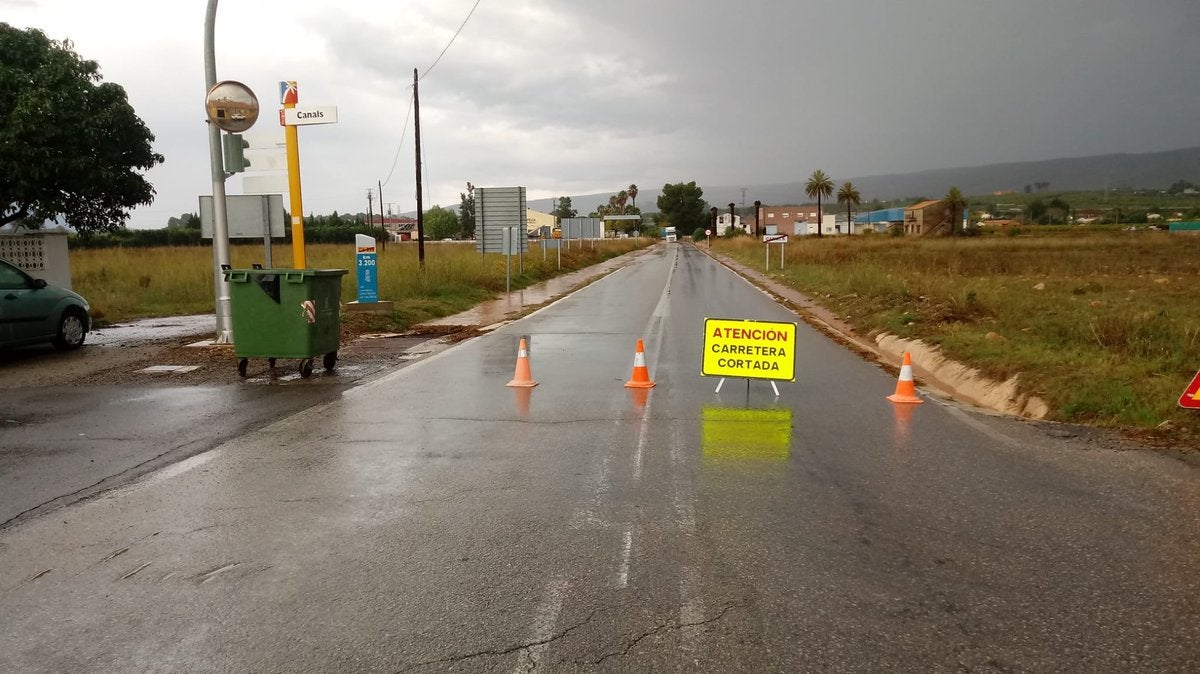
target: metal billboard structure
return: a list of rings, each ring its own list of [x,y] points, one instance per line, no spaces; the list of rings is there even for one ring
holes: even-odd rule
[[[528,250],[528,237],[524,236],[520,238],[519,250],[515,250],[505,245],[505,227],[517,227],[521,233],[526,232],[527,222],[526,188],[522,187],[506,187],[476,188],[475,193],[476,225],[476,250],[482,253],[522,254]]]
[[[598,218],[580,218],[564,218],[559,221],[563,239],[599,239],[604,238],[604,222]]]
[[[285,236],[285,221],[282,194],[270,194],[268,195],[230,195],[226,197],[227,208],[228,238],[259,238],[268,237],[281,238]],[[199,199],[199,215],[201,223],[202,238],[213,238],[214,224],[212,196],[201,195]]]

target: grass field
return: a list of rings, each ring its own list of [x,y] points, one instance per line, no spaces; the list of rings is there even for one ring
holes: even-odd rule
[[[73,249],[70,253],[74,289],[89,300],[98,323],[113,323],[137,318],[214,312],[213,253],[208,247]],[[390,244],[378,254],[379,298],[394,301],[395,314],[383,318],[380,326],[401,329],[420,321],[462,311],[505,290],[505,259],[499,255],[481,256],[470,243],[426,243],[425,271],[419,271],[416,243]],[[355,251],[350,245],[321,244],[305,246],[309,268],[341,268],[350,270],[341,283],[343,302],[356,298]],[[562,252],[562,272],[575,270],[653,243],[651,239],[620,239],[597,241],[594,248],[587,244]],[[544,263],[538,243],[533,243],[525,257],[524,274],[519,274],[515,259],[512,266],[512,285],[515,290],[559,274],[556,251],[550,250]],[[264,252],[261,246],[232,246],[231,261],[235,269],[263,262]],[[289,246],[275,246],[272,255],[278,266],[291,267],[292,253]]]
[[[1056,420],[1151,430],[1164,422],[1187,435],[1200,430],[1199,416],[1177,407],[1178,398],[1200,365],[1200,237],[1156,232],[1084,232],[1060,230],[1043,235],[924,239],[877,236],[806,238],[787,244],[784,271],[772,269],[771,274],[814,298],[866,335],[880,331],[937,344],[948,357],[969,364],[997,380],[1020,374],[1021,388],[1048,401]],[[760,270],[764,266],[763,244],[748,238],[718,240],[714,248]]]
[[[1200,237],[1164,233],[1026,228],[1035,234],[965,238],[917,239],[880,236],[807,238],[787,244],[785,270],[770,273],[815,299],[865,334],[883,331],[936,344],[949,356],[999,380],[1019,373],[1022,389],[1046,400],[1056,420],[1149,430],[1169,421],[1174,437],[1200,438],[1200,416],[1176,407],[1181,392],[1200,364]],[[72,250],[71,259],[75,288],[89,299],[99,321],[213,312],[212,252],[207,248]],[[480,256],[470,244],[429,243],[424,274],[418,270],[416,244],[392,244],[379,254],[380,297],[395,301],[396,312],[374,327],[398,330],[427,319],[461,311],[504,290],[504,259],[499,255]],[[644,239],[603,241],[595,247],[563,253],[563,271],[580,268],[654,242]],[[353,269],[354,249],[345,245],[309,245],[309,267]],[[716,240],[715,249],[761,270],[764,244],[746,238]],[[525,274],[512,277],[516,289],[558,274],[553,250],[544,264],[536,246],[526,257]],[[260,246],[237,246],[231,250],[234,268],[262,261]],[[356,296],[353,272],[343,279],[343,299]],[[291,250],[277,245],[274,259],[291,261]]]

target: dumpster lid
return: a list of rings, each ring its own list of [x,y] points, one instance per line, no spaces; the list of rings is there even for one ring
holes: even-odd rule
[[[226,269],[222,270],[227,277],[232,273],[246,274],[252,277],[270,275],[285,275],[294,276],[298,275],[307,276],[339,276],[348,274],[348,270],[335,268],[321,269],[267,268],[269,269],[257,268],[252,269]]]

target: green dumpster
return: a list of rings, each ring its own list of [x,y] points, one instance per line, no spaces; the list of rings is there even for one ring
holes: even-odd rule
[[[248,358],[267,358],[272,368],[277,358],[300,359],[300,375],[305,377],[311,376],[314,356],[323,355],[324,368],[331,371],[335,367],[340,340],[340,303],[341,277],[349,272],[344,269],[255,269],[223,269],[226,281],[230,284],[231,314],[235,356],[238,360],[238,373],[245,377]]]

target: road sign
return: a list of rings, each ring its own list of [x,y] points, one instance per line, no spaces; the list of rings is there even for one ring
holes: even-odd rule
[[[1200,372],[1197,373],[1179,399],[1179,406],[1188,409],[1200,409]]]
[[[706,318],[702,367],[702,376],[732,377],[789,381],[794,381],[796,330],[796,323]]]
[[[355,239],[358,290],[357,299],[360,304],[373,303],[378,302],[377,256],[376,241],[373,237],[362,234],[356,234]]]
[[[764,235],[763,238],[764,243],[770,244],[771,243],[788,243],[788,235]]]
[[[337,106],[305,107],[281,108],[281,125],[292,126],[322,124],[333,124],[338,122]]]

